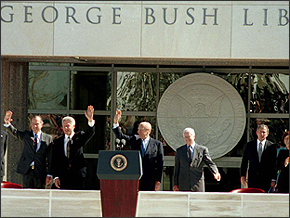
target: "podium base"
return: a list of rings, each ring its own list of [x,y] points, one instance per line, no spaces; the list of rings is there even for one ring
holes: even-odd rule
[[[101,199],[102,211],[102,217],[136,217],[137,195],[138,197],[139,180],[100,180]]]

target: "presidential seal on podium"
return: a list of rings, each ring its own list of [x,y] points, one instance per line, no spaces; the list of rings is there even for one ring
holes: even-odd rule
[[[113,156],[110,161],[110,166],[116,171],[123,171],[127,166],[127,162],[128,162],[126,157],[123,155],[121,154],[117,154]]]

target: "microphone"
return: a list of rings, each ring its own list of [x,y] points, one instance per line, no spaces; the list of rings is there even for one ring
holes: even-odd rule
[[[126,140],[124,139],[122,139],[121,142],[121,148],[123,148],[126,144]]]
[[[115,144],[116,148],[119,149],[120,149],[120,139],[117,138]]]

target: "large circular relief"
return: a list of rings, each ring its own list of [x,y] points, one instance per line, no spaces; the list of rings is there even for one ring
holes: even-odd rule
[[[246,121],[245,107],[241,96],[233,86],[225,80],[215,75],[204,73],[194,73],[185,76],[177,80],[166,89],[160,100],[157,110],[157,120],[160,131],[170,147],[175,150],[179,147],[185,144],[183,137],[183,131],[186,127],[190,127],[194,129],[196,134],[195,143],[206,146],[209,150],[210,155],[213,159],[221,157],[233,149],[240,140],[244,132]]]

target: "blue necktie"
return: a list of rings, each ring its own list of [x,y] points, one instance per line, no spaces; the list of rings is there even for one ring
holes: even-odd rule
[[[142,139],[141,144],[141,153],[143,159],[145,152],[145,140]]]
[[[38,140],[37,142],[38,137],[36,133],[35,135],[34,142],[34,152],[38,151],[37,150],[37,146]]]

